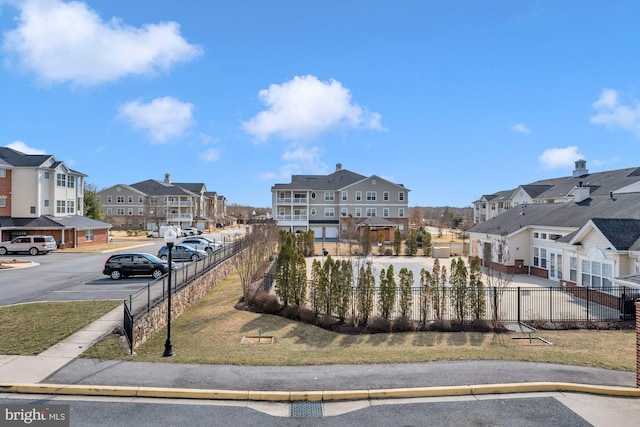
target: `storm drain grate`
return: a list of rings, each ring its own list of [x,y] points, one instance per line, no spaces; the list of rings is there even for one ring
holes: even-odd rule
[[[291,404],[291,417],[323,417],[322,408],[322,402],[296,402]]]

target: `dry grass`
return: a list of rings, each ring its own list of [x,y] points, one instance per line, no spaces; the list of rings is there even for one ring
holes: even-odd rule
[[[635,333],[631,331],[540,331],[536,333],[554,345],[528,345],[528,340],[514,340],[510,334],[452,332],[454,333],[427,332],[362,335],[341,335],[313,326],[288,320],[281,317],[235,310],[234,306],[239,298],[241,289],[237,275],[233,274],[184,315],[172,323],[172,340],[176,357],[168,359],[162,357],[166,335],[162,332],[136,350],[137,356],[132,357],[122,353],[116,337],[112,336],[85,352],[83,357],[142,361],[247,365],[363,364],[420,362],[444,360],[513,360],[547,362],[625,370],[635,370]],[[262,334],[276,337],[276,344],[241,344],[242,336],[258,336],[262,329]]]
[[[0,354],[9,355],[36,355],[68,337],[93,321],[101,317],[122,303],[121,301],[83,301],[81,302],[33,303],[0,307]]]

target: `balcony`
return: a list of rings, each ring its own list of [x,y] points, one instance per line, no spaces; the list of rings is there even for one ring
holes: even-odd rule
[[[276,204],[281,205],[279,204],[290,205],[304,205],[308,204],[308,199],[306,198],[277,198],[276,200]]]
[[[277,215],[275,219],[276,219],[278,226],[300,226],[308,224],[308,215]]]

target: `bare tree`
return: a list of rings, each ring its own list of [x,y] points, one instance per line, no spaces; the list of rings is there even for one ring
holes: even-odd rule
[[[242,241],[243,248],[238,252],[238,271],[243,291],[244,302],[248,302],[251,296],[252,284],[258,280],[275,253],[278,240],[278,234],[275,227],[267,225],[251,227],[248,233]]]
[[[498,327],[502,319],[501,302],[505,289],[509,287],[513,280],[513,274],[508,271],[510,257],[507,239],[503,236],[493,241],[489,247],[485,244],[485,252],[489,248],[488,253],[483,254],[485,282],[487,287],[491,289],[492,294],[490,299],[491,319],[493,327]]]

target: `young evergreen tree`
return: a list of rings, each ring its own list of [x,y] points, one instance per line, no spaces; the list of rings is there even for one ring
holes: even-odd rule
[[[486,297],[484,285],[482,281],[482,270],[481,261],[478,257],[474,257],[471,261],[469,269],[469,305],[471,317],[475,320],[481,319],[486,314]]]
[[[363,254],[365,256],[369,255],[371,252],[371,230],[369,225],[367,224],[364,229],[363,232],[361,242]]]
[[[334,262],[330,255],[329,255],[325,261],[323,268],[325,273],[325,286],[323,290],[322,301],[323,303],[321,307],[324,313],[329,315],[333,314],[333,302],[332,298],[335,279]]]
[[[320,296],[322,292],[321,291],[321,283],[324,283],[325,279],[325,275],[324,270],[320,261],[316,259],[312,263],[311,273],[310,288],[309,296],[312,309],[316,314],[319,312],[319,307],[322,305]]]
[[[432,275],[429,271],[423,268],[420,272],[420,301],[419,299],[420,309],[421,323],[425,326],[429,313],[430,303],[432,299],[431,292]]]
[[[384,248],[385,250],[384,244],[385,240],[384,239],[384,233],[383,231],[379,231],[378,234],[377,243],[378,241],[378,251],[379,255],[383,255],[384,253]]]
[[[402,237],[399,229],[396,228],[394,232],[394,241],[393,246],[395,255],[397,256],[400,254],[402,243]]]
[[[371,263],[367,263],[367,268],[361,266],[359,273],[357,286],[356,287],[356,297],[357,299],[356,304],[359,317],[363,325],[367,325],[372,314],[375,294],[375,279],[371,270]]]
[[[441,271],[441,267],[438,259],[436,258],[432,269],[432,273],[430,279],[429,292],[432,298],[432,304],[434,315],[436,320],[442,320],[442,308],[443,302],[441,298],[440,287]]]
[[[446,319],[447,315],[447,302],[448,296],[447,275],[447,271],[446,266],[441,266],[441,276],[439,282],[439,286],[438,291],[440,294],[441,316],[441,319]]]
[[[405,318],[409,316],[411,312],[413,301],[413,287],[414,281],[413,272],[404,266],[399,272],[399,298],[400,316]]]
[[[428,232],[424,231],[426,232],[423,234],[422,247],[424,256],[430,256],[432,251],[432,235]]]
[[[302,253],[297,253],[294,260],[295,266],[292,272],[293,276],[292,279],[293,303],[297,306],[303,306],[306,302],[307,288],[306,260]]]
[[[451,293],[453,301],[455,313],[458,320],[463,323],[468,312],[468,272],[463,260],[459,258],[452,260],[449,281],[451,288]]]
[[[412,256],[417,254],[418,249],[417,230],[415,229],[411,229],[405,242],[405,253],[406,255],[410,255]]]
[[[396,283],[393,265],[389,265],[386,271],[382,269],[380,274],[379,293],[379,309],[380,315],[386,319],[390,319],[395,306],[397,294],[397,285]]]
[[[352,264],[347,260],[343,260],[339,262],[336,262],[336,266],[339,273],[338,276],[338,283],[336,295],[336,303],[335,305],[336,313],[340,321],[344,322],[346,316],[349,311],[351,303],[353,277]]]

